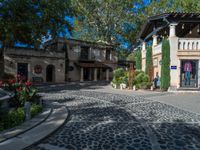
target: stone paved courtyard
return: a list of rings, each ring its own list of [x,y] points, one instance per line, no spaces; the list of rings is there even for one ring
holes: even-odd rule
[[[113,94],[104,92],[100,92],[79,90],[59,90],[61,91],[42,93],[42,94],[46,100],[58,101],[63,104],[66,105],[70,112],[70,117],[63,127],[46,139],[29,149],[32,150],[89,150],[163,150],[200,150],[200,116],[194,113],[190,112],[165,104],[151,100],[151,96],[139,95],[131,96],[119,94]]]

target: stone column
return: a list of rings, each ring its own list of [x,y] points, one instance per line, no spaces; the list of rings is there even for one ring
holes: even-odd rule
[[[179,79],[178,81],[179,74],[179,70],[178,68],[179,64],[178,64],[179,62],[177,57],[178,47],[178,37],[176,35],[176,25],[178,24],[172,23],[174,24],[170,24],[169,38],[170,46],[170,66],[176,66],[177,69],[170,69],[169,67],[170,71],[170,86],[174,88],[178,88],[179,86]]]
[[[145,71],[146,63],[146,43],[144,41],[142,44],[142,53],[141,51],[142,57],[142,71]]]
[[[155,47],[157,44],[157,35],[153,35],[153,45],[151,46]]]
[[[197,61],[199,61],[198,68],[198,88],[200,88],[200,59]]]
[[[81,73],[80,78],[80,82],[83,82],[84,80],[84,69],[85,68],[81,67]]]
[[[146,51],[146,43],[144,41],[142,44],[142,51]]]
[[[109,69],[106,69],[106,81],[109,81]]]
[[[94,81],[97,81],[97,68],[95,68],[94,71]]]
[[[176,37],[176,29],[177,23],[172,23],[174,24],[170,24],[170,28],[169,37]]]

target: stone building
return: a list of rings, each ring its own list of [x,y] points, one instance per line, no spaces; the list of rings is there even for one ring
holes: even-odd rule
[[[5,61],[5,72],[15,75],[20,73],[24,78],[24,80],[30,80],[34,82],[56,82],[75,81],[84,81],[91,80],[89,81],[105,80],[109,81],[112,77],[112,72],[116,65],[117,58],[113,49],[112,45],[94,43],[71,39],[58,38],[58,39],[47,41],[44,45],[44,49],[37,50],[28,48],[10,48],[5,51],[4,59]],[[68,65],[68,68],[66,72],[66,65]],[[67,58],[69,63],[67,64]]]
[[[189,89],[200,90],[200,71],[199,73],[200,67],[200,13],[166,13],[153,16],[148,18],[141,31],[139,37],[142,42],[142,70],[145,70],[146,62],[146,46],[149,41],[152,41],[152,50],[153,66],[154,78],[157,73],[161,76],[162,52],[162,41],[163,37],[167,37],[169,41],[170,45],[170,78],[171,76],[170,83],[170,89],[176,90],[179,89]]]
[[[45,45],[46,49],[55,49],[59,52],[63,51],[64,47],[66,46],[67,51],[69,60],[69,68],[67,73],[66,74],[66,79],[70,81],[89,81],[106,80],[108,81],[112,79],[112,75],[113,71],[117,66],[117,56],[114,50],[114,49],[113,45],[104,44],[100,44],[78,40],[72,39],[66,39],[60,38],[58,39],[52,40],[46,43]]]

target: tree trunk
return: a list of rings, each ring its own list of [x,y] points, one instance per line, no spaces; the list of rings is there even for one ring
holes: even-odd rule
[[[0,48],[0,80],[2,80],[4,73],[4,47]]]

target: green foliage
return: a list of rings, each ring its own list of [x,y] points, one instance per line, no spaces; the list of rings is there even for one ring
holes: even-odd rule
[[[128,85],[128,76],[126,72],[121,68],[119,68],[115,70],[114,73],[112,82],[118,86],[122,83],[124,83]]]
[[[116,79],[120,79],[119,78],[124,76],[125,74],[124,70],[122,69],[124,68],[119,68],[115,70],[114,72],[114,76]]]
[[[132,42],[133,37],[135,37],[135,32],[134,28],[135,26],[134,22],[136,22],[135,17],[132,10],[135,6],[136,5],[135,3],[140,1],[136,0],[134,4],[133,2],[134,1],[127,0],[129,1],[113,0],[105,0],[101,1],[91,0],[79,1],[81,0],[73,0],[72,6],[77,12],[77,17],[75,23],[75,30],[73,36],[84,40],[86,39],[90,41],[103,41],[109,43],[116,43],[117,41],[116,39],[119,35]]]
[[[15,80],[11,79],[8,80],[8,81],[4,83],[2,87],[3,89],[8,91],[14,93],[14,97],[9,101],[11,106],[14,107],[20,107],[24,106],[25,101],[29,101],[33,102],[36,96],[37,90],[36,88],[32,86],[32,82],[28,81],[24,83],[20,82],[16,82]]]
[[[161,89],[166,90],[167,90],[170,85],[170,46],[169,41],[165,39],[164,41],[163,39],[162,46],[162,58],[161,73]]]
[[[118,60],[126,60],[130,53],[130,52],[125,49],[119,48],[117,50],[117,54]]]
[[[128,55],[127,60],[128,61],[135,61],[136,59],[135,53],[132,53]]]
[[[0,117],[0,127],[1,125],[0,129],[3,129],[1,130],[11,128],[20,124],[23,122],[25,117],[23,108],[17,108],[19,109],[9,111],[8,113]]]
[[[19,108],[11,110],[7,113],[0,116],[0,131],[14,127],[19,125],[24,122],[25,116],[24,112],[24,108],[22,107]],[[31,117],[34,117],[35,116],[42,111],[42,107],[40,105],[32,104],[31,107]]]
[[[42,111],[42,106],[34,104],[32,104],[31,109],[31,117],[33,117]]]
[[[148,74],[148,70],[152,65],[152,47],[148,46],[147,48],[146,57],[146,64],[145,73]]]
[[[136,62],[136,69],[141,70],[142,68],[142,59],[141,50],[140,49],[135,52]]]
[[[135,85],[137,89],[146,89],[150,88],[151,84],[149,77],[149,76],[142,71],[138,71],[136,74],[136,76],[133,80],[133,85]]]
[[[0,15],[1,13],[0,22],[0,41],[2,41],[5,46],[12,46],[16,42],[21,42],[33,45],[38,48],[41,42],[43,37],[48,37],[50,34],[54,38],[58,36],[61,33],[66,33],[66,26],[69,30],[71,27],[70,22],[66,21],[65,17],[70,14],[70,1],[54,0],[47,0],[49,1],[41,0],[43,1],[35,0],[10,0],[8,1],[6,0],[1,2],[0,9]]]
[[[149,77],[149,76],[142,71],[138,70],[136,70],[135,75],[136,75],[133,80],[132,83],[132,85],[135,85],[137,89],[146,89],[150,88],[151,84]],[[112,81],[113,83],[117,85],[118,88],[120,84],[123,83],[127,85],[127,86],[129,85],[128,80],[128,72],[126,72],[121,68],[120,68],[114,71],[114,77]]]

